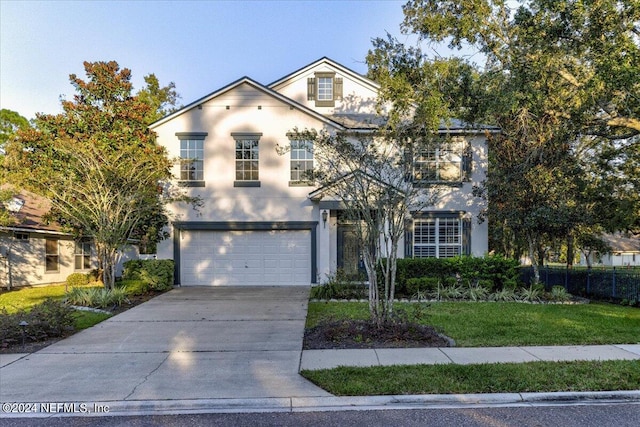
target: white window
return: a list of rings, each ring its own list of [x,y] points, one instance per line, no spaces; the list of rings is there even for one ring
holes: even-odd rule
[[[290,155],[290,181],[296,183],[312,182],[313,160],[313,142],[308,140],[301,140],[291,139],[290,142],[291,146]]]
[[[84,270],[91,269],[91,243],[85,241],[75,242],[75,270]]]
[[[204,140],[200,139],[180,139],[180,153],[181,163],[180,179],[183,181],[202,181],[204,178],[204,148],[203,146]]]
[[[196,187],[200,187],[204,186],[204,141],[207,135],[207,132],[177,132],[176,135],[180,141],[180,173],[179,177],[181,186]]]
[[[236,154],[236,181],[255,181],[259,180],[259,142],[258,138],[236,138],[236,146],[235,150]]]
[[[464,152],[464,139],[455,137],[452,141],[443,143],[437,146],[431,147],[426,147],[417,151],[414,160],[414,180],[418,182],[451,182],[462,181],[464,169],[463,164]]]
[[[333,77],[318,77],[318,91],[317,100],[322,101],[333,101],[334,98],[333,93]]]
[[[434,257],[439,258],[446,258],[458,256],[462,254],[462,226],[460,218],[428,218],[414,220],[413,245],[413,256],[416,258]]]

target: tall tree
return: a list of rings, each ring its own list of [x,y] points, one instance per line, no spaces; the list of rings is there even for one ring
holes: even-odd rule
[[[178,102],[180,96],[175,89],[175,82],[170,82],[167,86],[161,87],[158,79],[153,73],[144,77],[146,86],[137,92],[138,99],[149,106],[149,110],[145,115],[144,120],[146,124],[150,124],[179,109]]]
[[[4,155],[4,148],[7,141],[14,136],[17,131],[21,129],[25,129],[30,126],[30,125],[27,119],[16,112],[8,109],[0,109],[0,155]]]
[[[63,225],[80,235],[91,236],[96,244],[105,286],[113,287],[118,252],[132,238],[137,237],[148,224],[150,217],[166,223],[165,204],[182,196],[169,188],[170,170],[171,165],[164,148],[155,144],[155,136],[147,127],[145,120],[150,110],[149,105],[132,95],[131,74],[128,69],[121,69],[116,62],[84,62],[87,81],[72,74],[69,79],[77,92],[73,99],[62,101],[63,113],[56,115],[36,115],[36,128],[17,132],[19,137],[8,143],[5,166],[12,181],[25,188],[48,197],[52,203],[51,215]]]
[[[637,181],[638,169],[626,166],[639,150],[637,137],[640,133],[640,45],[640,3],[634,0],[571,0],[560,2],[548,0],[521,1],[517,8],[509,8],[514,3],[502,0],[470,0],[463,3],[453,0],[411,0],[403,8],[405,15],[403,31],[416,33],[424,40],[431,43],[449,42],[450,48],[473,47],[486,56],[486,64],[479,71],[477,82],[470,87],[475,90],[461,111],[469,113],[470,120],[490,122],[502,128],[503,132],[490,141],[490,174],[484,187],[478,192],[489,198],[493,218],[526,241],[531,259],[536,264],[546,241],[569,236],[588,219],[588,225],[605,222],[605,217],[592,218],[603,210],[593,209],[586,215],[585,204],[595,204],[596,199],[617,207],[629,183]],[[619,222],[608,228],[623,227],[636,221],[633,216],[638,211],[637,198],[627,198],[632,215],[622,215]],[[607,153],[609,158],[599,170],[585,167],[587,158],[595,153]],[[594,186],[594,176],[605,176],[615,169],[617,179],[607,179],[610,193],[602,193],[603,186]]]
[[[293,131],[291,138],[301,142],[313,152],[314,166],[306,178],[319,184],[318,196],[329,196],[341,201],[344,206],[342,219],[352,224],[360,244],[360,249],[369,283],[369,307],[372,320],[380,327],[384,326],[393,312],[398,246],[405,233],[407,221],[411,219],[411,211],[433,204],[438,195],[437,189],[419,189],[414,186],[412,180],[407,178],[412,173],[413,158],[406,155],[409,149],[422,147],[432,142],[429,138],[420,138],[408,127],[401,134],[398,127],[392,130],[382,128],[363,135],[320,132],[313,130]],[[281,147],[282,153],[290,147]]]

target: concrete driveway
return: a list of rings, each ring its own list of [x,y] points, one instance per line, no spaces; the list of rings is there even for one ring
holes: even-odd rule
[[[302,397],[330,395],[298,375],[309,287],[194,287],[175,289],[84,331],[0,368],[0,402],[67,402],[187,399]]]

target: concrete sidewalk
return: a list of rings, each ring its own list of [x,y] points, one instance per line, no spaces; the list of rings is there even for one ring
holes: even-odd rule
[[[431,348],[383,349],[312,350],[303,350],[300,369],[305,370],[330,369],[340,366],[376,366],[433,364],[521,363],[539,361],[563,361],[586,360],[594,361],[607,360],[640,360],[640,344],[633,345],[602,345],[580,346],[545,346],[493,347],[462,348],[458,347]]]

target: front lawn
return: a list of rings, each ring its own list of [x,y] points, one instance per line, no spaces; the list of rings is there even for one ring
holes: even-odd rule
[[[454,339],[457,346],[465,347],[543,345],[575,345],[640,343],[640,309],[604,303],[598,303],[567,305],[545,304],[531,304],[504,302],[435,302],[433,303],[396,303],[395,308],[416,314],[415,319],[418,323],[431,325],[444,334]],[[314,326],[324,320],[353,319],[367,319],[369,315],[367,303],[351,302],[310,302],[307,320],[307,328]]]
[[[341,367],[327,370],[301,371],[303,376],[333,394],[340,396],[427,394],[506,393],[535,392],[636,390],[640,385],[640,362],[636,361],[591,361],[510,363],[500,364],[388,366],[360,368],[356,367]]]
[[[19,288],[8,291],[4,290],[0,291],[0,309],[4,309],[9,313],[14,313],[18,311],[32,307],[43,302],[49,298],[58,300],[64,298],[66,286],[63,284],[59,285],[53,285],[34,287]]]

